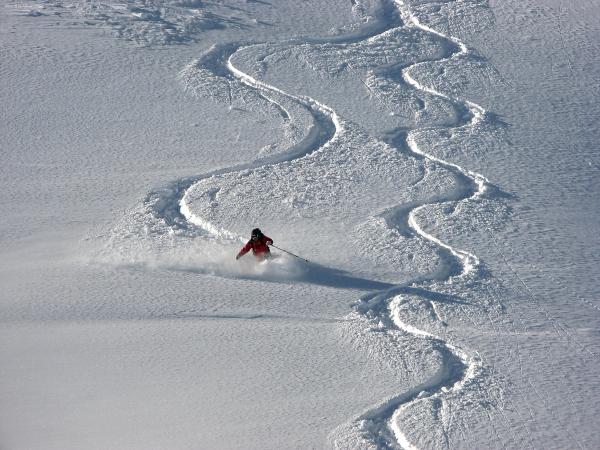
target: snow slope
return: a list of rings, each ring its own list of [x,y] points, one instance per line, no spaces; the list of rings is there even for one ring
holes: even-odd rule
[[[598,343],[597,184],[598,157],[593,150],[599,127],[593,122],[599,65],[593,39],[599,9],[591,4],[463,1],[281,2],[154,2],[38,2],[10,4],[2,12],[2,74],[6,113],[2,236],[2,383],[0,417],[0,444],[9,448],[550,448],[596,448]],[[258,225],[281,246],[310,260],[309,264],[285,254],[263,266],[232,259],[250,229]]]

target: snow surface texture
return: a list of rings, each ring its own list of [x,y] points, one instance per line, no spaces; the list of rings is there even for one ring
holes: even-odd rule
[[[513,213],[526,214],[532,206],[518,207],[516,197],[529,186],[511,181],[514,134],[493,108],[481,106],[494,103],[510,112],[518,94],[513,82],[476,51],[477,35],[489,33],[496,18],[493,6],[481,1],[432,2],[395,0],[329,5],[324,17],[343,10],[348,23],[306,31],[293,29],[294,6],[287,4],[277,32],[249,31],[269,24],[266,1],[235,4],[176,1],[114,3],[36,2],[18,7],[29,16],[56,15],[114,31],[118,36],[146,45],[199,42],[203,50],[179,69],[176,79],[188,101],[200,101],[217,117],[238,116],[256,129],[252,150],[237,156],[234,148],[201,171],[179,170],[177,178],[147,193],[143,201],[125,212],[108,232],[101,226],[87,241],[84,261],[108,273],[130,270],[144,281],[179,273],[202,277],[204,296],[217,303],[205,312],[191,297],[158,304],[94,305],[94,311],[72,304],[29,313],[9,305],[8,318],[80,319],[101,318],[165,319],[166,342],[186,342],[186,329],[168,330],[172,320],[234,320],[255,334],[259,348],[273,325],[253,326],[251,321],[285,320],[293,324],[283,340],[296,351],[308,328],[332,327],[346,358],[365,362],[368,381],[337,404],[335,398],[343,393],[333,390],[328,405],[342,420],[321,420],[319,425],[287,427],[287,431],[312,429],[323,440],[282,440],[281,433],[235,432],[219,441],[219,447],[302,448],[325,444],[335,448],[584,448],[597,446],[597,407],[592,399],[599,388],[594,376],[600,354],[596,340],[599,309],[593,276],[580,288],[562,286],[585,313],[565,315],[563,296],[524,267],[536,258],[524,258],[509,240],[525,225]],[[266,263],[232,259],[250,229],[259,224],[279,245],[310,259],[308,263],[285,253]],[[597,157],[585,152],[589,166],[570,169],[582,179],[582,189],[598,190],[590,181],[597,172]],[[293,312],[251,312],[281,306],[269,296],[285,285]],[[179,438],[170,447],[213,447],[217,442],[205,436],[203,440]],[[559,29],[565,71],[575,78],[579,75]],[[271,425],[285,405],[279,402],[260,421]],[[149,448],[145,439],[113,441],[112,445]],[[337,384],[351,383],[352,365],[340,368]],[[243,336],[224,325],[218,332],[236,344]],[[534,21],[552,9],[525,4]],[[531,232],[542,245],[546,232],[543,219]],[[215,35],[205,44],[201,38],[232,28],[239,33]],[[11,324],[7,336],[30,335]],[[10,434],[15,447],[33,444]],[[345,316],[340,307],[344,302],[353,306]],[[597,224],[597,206],[592,208],[591,223]],[[527,143],[527,128],[515,137]],[[252,293],[238,305],[247,285]],[[544,166],[542,161],[532,161],[528,169]],[[598,276],[597,265],[584,266]],[[220,304],[231,305],[232,311],[222,311]],[[305,407],[299,416],[315,412]],[[146,352],[136,343],[133,352]],[[241,382],[247,391],[257,387]],[[531,206],[542,197],[532,195]]]

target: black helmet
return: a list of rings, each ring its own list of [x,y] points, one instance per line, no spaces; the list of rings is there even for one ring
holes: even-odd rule
[[[261,237],[262,235],[262,233],[260,229],[258,228],[254,228],[251,233],[251,237]]]

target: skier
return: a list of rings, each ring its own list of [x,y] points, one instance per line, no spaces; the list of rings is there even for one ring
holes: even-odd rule
[[[254,256],[260,261],[262,261],[271,257],[269,246],[273,244],[273,240],[263,234],[259,228],[254,228],[251,233],[251,238],[243,248],[239,252],[236,257],[236,260],[243,256],[251,250]]]

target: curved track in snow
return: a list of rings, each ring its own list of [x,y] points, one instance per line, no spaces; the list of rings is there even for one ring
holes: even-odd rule
[[[448,394],[457,395],[469,381],[480,376],[481,362],[478,357],[451,343],[442,337],[416,327],[403,318],[402,305],[419,296],[416,284],[436,280],[450,282],[476,275],[480,265],[478,258],[468,251],[455,248],[434,236],[421,227],[417,219],[419,212],[429,205],[450,202],[468,202],[484,195],[488,182],[483,176],[427,153],[418,146],[420,132],[440,127],[414,129],[405,134],[404,151],[415,157],[429,160],[453,173],[463,184],[461,191],[433,201],[400,205],[383,217],[391,228],[408,227],[415,236],[436,246],[441,257],[454,260],[457,264],[449,264],[445,271],[426,275],[386,290],[363,297],[356,308],[357,312],[369,320],[385,324],[387,332],[404,332],[424,340],[442,356],[441,369],[430,379],[385,401],[359,417],[351,428],[357,429],[365,444],[379,448],[415,448],[402,426],[400,419],[404,411],[422,401],[440,398]],[[282,162],[289,162],[331,145],[344,131],[343,125],[334,109],[307,96],[294,95],[259,80],[235,67],[231,58],[246,45],[232,44],[214,47],[200,59],[191,65],[191,69],[207,71],[228,83],[241,83],[277,109],[285,121],[294,116],[285,106],[285,101],[291,101],[305,110],[312,116],[313,126],[305,137],[282,153],[198,176],[179,180],[170,187],[151,193],[146,200],[156,216],[170,226],[195,234],[193,225],[203,232],[220,238],[237,240],[242,238],[226,230],[218,228],[192,211],[187,203],[187,191],[197,183],[213,176],[253,169]],[[414,27],[440,38],[450,44],[448,53],[440,58],[415,63],[402,69],[402,77],[405,83],[414,89],[448,101],[459,111],[468,111],[453,128],[474,127],[485,118],[485,110],[474,103],[451,97],[422,84],[410,75],[413,69],[423,64],[448,61],[468,55],[468,48],[457,39],[438,32],[420,23],[407,4],[398,0],[394,4],[398,9],[405,26]],[[293,40],[288,44],[357,42],[392,28],[399,24],[390,22],[382,29],[371,28],[365,32],[331,39]],[[434,301],[425,298],[439,320]],[[342,440],[337,439],[333,442],[343,446]]]
[[[279,96],[292,100],[305,108],[311,115],[313,119],[313,127],[305,138],[286,152],[267,158],[259,159],[247,164],[226,169],[217,174],[236,172],[247,169],[251,169],[286,161],[291,161],[311,153],[319,148],[333,143],[343,128],[335,111],[327,106],[309,97],[292,95],[258,80],[236,68],[231,60],[237,51],[245,47],[240,45],[233,48],[221,54],[221,60],[225,63],[220,69],[225,69],[229,72],[228,76],[232,76],[245,85],[261,93],[262,97],[268,101],[276,104],[284,111],[283,106],[279,105],[274,97]],[[185,192],[179,202],[181,208],[180,210],[186,220],[218,236],[232,237],[231,233],[224,230],[218,230],[199,216],[193,214],[188,206]],[[212,173],[196,179],[192,183],[195,183],[218,173]],[[285,115],[290,118],[291,114],[286,111]]]
[[[188,68],[205,70],[227,81],[236,80],[257,91],[263,100],[272,104],[278,109],[285,120],[290,120],[291,113],[277,102],[277,96],[291,99],[301,105],[313,117],[313,125],[305,137],[284,152],[245,163],[212,171],[201,175],[178,180],[167,187],[149,193],[145,201],[155,216],[170,226],[187,232],[195,233],[188,225],[193,224],[211,234],[225,238],[242,239],[225,230],[218,230],[210,224],[192,213],[186,203],[186,192],[196,183],[214,176],[243,171],[300,158],[334,139],[339,127],[337,116],[333,110],[307,97],[299,97],[288,94],[274,87],[269,86],[237,70],[230,61],[231,57],[244,46],[240,44],[229,44],[221,46],[214,46],[198,60],[193,62]]]
[[[464,193],[458,196],[406,207],[400,206],[384,214],[388,226],[399,229],[406,227],[403,222],[420,238],[436,245],[441,252],[460,262],[460,270],[453,270],[450,266],[443,272],[408,282],[378,294],[365,296],[357,308],[360,312],[369,316],[371,320],[395,327],[399,330],[428,340],[443,357],[442,369],[431,378],[420,385],[394,396],[375,408],[360,416],[354,425],[362,439],[366,436],[370,436],[364,444],[380,448],[395,448],[399,444],[401,448],[410,449],[417,448],[399,423],[399,419],[405,410],[424,400],[431,401],[443,396],[459,394],[465,385],[482,374],[482,362],[478,356],[452,344],[442,337],[420,329],[405,321],[402,316],[401,305],[410,300],[415,283],[436,280],[450,282],[476,275],[481,263],[474,254],[451,246],[424,230],[417,221],[418,212],[436,203],[472,201],[484,195],[489,185],[488,180],[479,174],[463,168],[456,164],[439,158],[422,150],[418,144],[419,134],[425,131],[439,129],[440,127],[414,128],[405,134],[403,145],[413,156],[426,159],[448,170],[462,180]],[[453,127],[445,128],[472,128],[485,119],[485,110],[475,103],[452,97],[422,84],[410,75],[413,69],[427,63],[449,61],[467,56],[469,51],[465,44],[453,37],[445,35],[421,23],[411,10],[410,6],[401,0],[395,0],[406,24],[432,34],[448,42],[452,50],[441,59],[415,63],[402,69],[402,80],[413,88],[450,102],[459,110],[467,110],[468,114]],[[441,320],[436,310],[434,301],[425,298],[437,320]],[[450,443],[446,435],[446,447]]]

